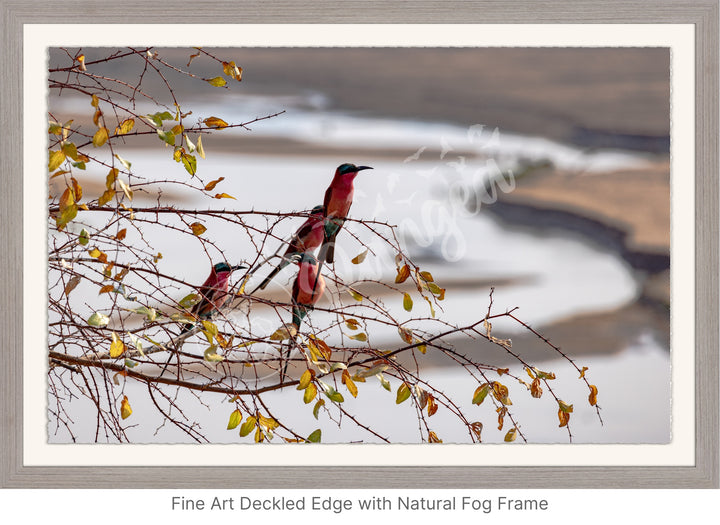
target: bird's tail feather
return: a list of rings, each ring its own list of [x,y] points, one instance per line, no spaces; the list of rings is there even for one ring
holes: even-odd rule
[[[289,261],[283,260],[277,267],[270,272],[257,289],[265,289],[269,283],[283,268],[289,264]]]

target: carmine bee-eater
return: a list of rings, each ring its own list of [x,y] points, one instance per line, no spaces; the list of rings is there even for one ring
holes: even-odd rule
[[[325,237],[318,257],[320,261],[332,263],[334,259],[335,240],[346,219],[353,200],[354,192],[354,179],[361,170],[373,169],[368,166],[358,166],[346,163],[339,166],[336,170],[334,177],[326,191],[324,200],[325,214]]]
[[[293,259],[298,261],[299,266],[298,273],[292,287],[292,294],[293,312],[292,323],[298,330],[302,321],[307,314],[307,310],[312,308],[319,300],[322,296],[326,287],[325,280],[319,272],[319,267],[317,259],[310,253],[305,252],[299,255],[294,256]]]
[[[278,265],[264,280],[257,289],[264,289],[271,280],[284,268],[291,262],[291,256],[314,250],[322,244],[324,237],[324,206],[320,205],[312,209],[310,216],[296,232],[291,239],[281,261]]]
[[[313,254],[307,252],[299,254],[294,254],[291,259],[299,265],[298,273],[292,287],[292,301],[293,305],[292,314],[292,323],[297,330],[300,326],[307,313],[308,309],[312,309],[322,296],[326,286],[324,279],[319,272],[319,267],[318,262]],[[286,374],[289,360],[285,362],[281,378],[281,382]]]
[[[228,287],[229,289],[229,279],[234,270],[247,267],[244,265],[231,266],[224,262],[214,264],[209,275],[203,285],[198,288],[201,297],[200,301],[193,306],[191,313],[201,319],[208,319],[222,307],[226,303],[229,298]],[[185,324],[183,332],[191,330],[194,324]]]

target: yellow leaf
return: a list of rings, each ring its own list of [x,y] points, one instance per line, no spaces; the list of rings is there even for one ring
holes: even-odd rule
[[[122,419],[126,419],[132,414],[132,410],[128,400],[127,396],[124,396],[122,401],[121,404],[121,415]]]
[[[265,417],[260,414],[258,421],[258,425],[266,429],[271,431],[276,429],[280,425],[277,421],[272,418]]]
[[[559,407],[560,411],[567,413],[569,413],[573,412],[573,405],[569,405],[561,400],[558,400]]]
[[[67,142],[62,146],[62,150],[65,154],[66,156],[71,158],[72,159],[77,161],[78,159],[78,153],[75,144],[71,143],[72,142]]]
[[[580,373],[580,378],[584,378],[585,377],[585,373],[588,369],[588,367],[584,366],[583,366]]]
[[[91,103],[92,107],[98,108],[99,100],[97,96],[93,94],[91,99]]]
[[[223,177],[217,178],[219,179],[214,180],[207,184],[204,188],[207,191],[212,191],[218,183],[224,180],[225,178]]]
[[[483,428],[483,424],[480,422],[474,422],[470,424],[470,427],[473,432],[479,441],[481,441],[481,433]]]
[[[362,295],[358,292],[351,288],[348,288],[348,292],[356,301],[361,302],[363,299]]]
[[[508,431],[505,436],[504,439],[505,442],[514,442],[517,436],[517,429],[514,427]]]
[[[366,249],[365,251],[359,254],[350,261],[354,264],[358,264],[362,263],[365,259],[368,253],[369,249]]]
[[[595,406],[597,403],[597,396],[598,390],[596,386],[594,385],[590,385],[590,390],[591,392],[589,396],[589,402],[591,406]]]
[[[98,107],[95,112],[93,116],[93,121],[94,125],[99,126],[99,121],[103,114],[103,113]]]
[[[114,189],[108,189],[102,194],[98,200],[98,206],[103,206],[109,202],[114,197],[116,193]]]
[[[344,369],[342,376],[342,383],[345,384],[349,391],[353,397],[357,397],[358,391],[357,387],[353,381],[347,369]]]
[[[109,137],[107,128],[102,127],[94,134],[92,141],[94,147],[100,147],[106,143]]]
[[[227,430],[231,430],[236,428],[240,423],[242,419],[242,414],[239,409],[235,409],[231,414],[227,426]]]
[[[304,395],[303,398],[304,403],[307,404],[314,400],[314,397],[315,399],[317,393],[317,389],[313,383],[310,383],[305,389]]]
[[[396,404],[400,404],[406,400],[411,396],[411,391],[407,383],[403,382],[399,387],[397,391],[396,400]]]
[[[567,426],[568,423],[570,418],[570,413],[566,412],[561,409],[558,412],[558,417],[560,422],[559,427],[562,427]]]
[[[432,282],[434,281],[433,277],[431,273],[426,271],[422,271],[418,274],[427,282]]]
[[[219,199],[226,198],[235,199],[236,201],[236,198],[226,193],[219,193],[215,195],[214,198]]]
[[[409,266],[406,264],[400,268],[395,279],[395,283],[403,283],[408,278],[410,274],[410,270]]]
[[[540,398],[542,395],[543,391],[541,387],[540,386],[540,379],[536,377],[533,381],[531,385],[531,393],[532,397],[536,398]]]
[[[345,320],[345,324],[348,328],[352,330],[357,330],[360,326],[359,322],[355,319],[351,318]]]
[[[239,435],[242,437],[249,435],[255,427],[257,421],[254,416],[249,416],[244,423],[240,427]]]
[[[204,123],[209,127],[217,128],[218,129],[222,129],[228,126],[228,123],[220,118],[216,117],[211,117],[204,119]],[[198,145],[198,150],[200,147]],[[202,154],[200,155],[204,158]]]
[[[404,293],[403,298],[403,306],[406,311],[411,311],[413,307],[413,302],[411,297],[408,293]]]
[[[367,336],[364,332],[360,332],[360,333],[353,335],[347,336],[351,339],[360,341],[364,342],[367,341]]]
[[[227,83],[225,79],[219,76],[211,79],[208,79],[207,82],[216,87],[224,87]]]
[[[436,413],[438,409],[438,405],[433,395],[432,394],[428,394],[428,404],[427,406],[428,416],[432,416]]]
[[[304,390],[309,385],[312,380],[313,376],[313,372],[309,369],[305,369],[307,370],[302,374],[297,387],[297,390]]]
[[[65,161],[66,157],[65,153],[62,151],[50,151],[49,155],[48,170],[51,172],[55,170]]]
[[[122,179],[118,179],[117,181],[123,191],[129,200],[133,200],[133,192],[130,188]]]
[[[198,222],[197,222],[190,224],[190,227],[194,235],[199,236],[203,234],[203,233],[207,231],[207,228],[202,224]]]
[[[75,178],[71,178],[75,200],[78,201],[82,198],[82,188],[78,182]]]
[[[115,133],[119,135],[123,135],[129,133],[133,129],[135,121],[131,118],[122,121],[118,127],[116,128]]]
[[[202,144],[202,140],[201,136],[198,136],[197,149],[197,151],[201,158],[206,159],[204,149]]]
[[[112,335],[112,342],[110,346],[110,357],[115,358],[119,357],[124,353],[126,349],[125,345],[115,332],[113,330]]]
[[[183,124],[176,124],[171,130],[171,132],[175,135],[179,135],[183,133],[184,129],[182,125]]]
[[[59,213],[56,218],[56,224],[59,230],[63,229],[65,225],[76,217],[78,209],[77,205],[75,202],[72,189],[68,187],[61,196],[59,204]]]
[[[428,439],[429,443],[441,443],[444,442],[440,439],[438,437],[434,431],[429,431]]]

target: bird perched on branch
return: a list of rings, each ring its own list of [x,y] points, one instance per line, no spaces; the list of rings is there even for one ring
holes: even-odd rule
[[[231,266],[225,262],[221,262],[215,264],[211,269],[211,273],[203,284],[198,290],[201,297],[200,301],[193,306],[191,313],[199,319],[209,319],[226,303],[229,298],[228,287],[229,289],[229,279],[232,273],[238,269],[246,268],[248,266],[242,265]],[[186,324],[183,329],[183,333],[193,329],[194,324]]]
[[[334,259],[335,240],[346,219],[353,200],[354,192],[354,179],[361,170],[373,169],[368,166],[358,166],[347,163],[339,166],[336,170],[334,177],[326,191],[324,200],[325,214],[325,232],[323,243],[320,250],[318,259],[322,262],[332,263]]]
[[[310,253],[306,252],[292,257],[297,261],[299,265],[298,273],[292,287],[292,293],[293,313],[292,322],[296,329],[299,329],[302,321],[307,314],[307,309],[312,309],[322,296],[326,287],[325,280],[319,272],[318,260]]]
[[[281,261],[278,265],[264,280],[256,289],[264,289],[273,278],[284,268],[290,264],[292,256],[312,251],[322,244],[324,237],[324,206],[320,205],[312,209],[310,216],[296,232],[288,243],[288,247],[284,253]]]
[[[291,258],[292,262],[297,262],[299,265],[298,273],[293,284],[291,297],[293,306],[292,313],[292,324],[295,329],[295,334],[291,335],[291,340],[295,342],[295,335],[307,313],[308,310],[313,308],[322,296],[326,287],[325,280],[319,272],[319,265],[317,260],[313,254],[306,252],[299,254],[294,254]],[[286,374],[289,361],[289,354],[288,359],[285,363],[281,377],[282,382]]]

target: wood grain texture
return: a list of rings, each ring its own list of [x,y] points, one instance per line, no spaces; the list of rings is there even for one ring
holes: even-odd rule
[[[0,411],[0,486],[22,488],[188,487],[261,488],[305,487],[309,475],[322,486],[362,488],[500,487],[515,488],[718,488],[718,169],[718,0],[656,1],[650,5],[643,1],[482,1],[338,2],[325,0],[312,2],[254,2],[216,1],[200,10],[191,8],[192,2],[179,1],[172,4],[175,14],[169,15],[165,5],[134,1],[68,1],[49,3],[36,0],[0,0],[2,19],[2,62],[5,74],[0,77],[0,122],[5,135],[0,143],[0,237],[0,309],[3,313],[0,334],[1,381]],[[22,249],[23,243],[22,202],[16,189],[22,185],[22,111],[22,24],[77,22],[79,12],[84,23],[529,23],[690,23],[696,26],[696,126],[696,337],[696,465],[692,467],[574,467],[379,467],[271,467],[223,468],[151,467],[24,467],[22,461]]]

